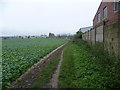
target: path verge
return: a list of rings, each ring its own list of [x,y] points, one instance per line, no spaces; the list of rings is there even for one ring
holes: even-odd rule
[[[58,88],[58,79],[60,71],[61,63],[62,65],[63,55],[63,50],[62,50],[59,62],[57,68],[52,76],[52,79],[51,77],[49,84],[48,82],[48,87],[51,88]]]

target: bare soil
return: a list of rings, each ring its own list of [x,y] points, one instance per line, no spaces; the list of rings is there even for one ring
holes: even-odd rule
[[[61,63],[62,65],[63,55],[63,50],[62,50],[59,62],[57,66],[57,68],[52,76],[52,79],[51,77],[49,84],[48,82],[48,87],[51,88],[58,88],[58,79],[60,71]]]

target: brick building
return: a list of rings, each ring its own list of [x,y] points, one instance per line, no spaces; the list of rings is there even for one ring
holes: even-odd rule
[[[100,5],[93,20],[93,27],[96,27],[103,24],[108,24],[118,21],[120,19],[120,15],[119,10],[120,12],[120,6],[119,8],[120,4],[119,2],[116,2],[119,0],[114,0],[114,2],[104,2],[104,0],[103,0]]]
[[[90,43],[95,44],[96,42],[100,42],[104,43],[104,46],[107,51],[112,54],[115,54],[116,56],[116,57],[120,58],[120,0],[102,0],[93,20],[93,29],[83,34],[84,38],[88,38],[86,37],[90,38],[86,40],[89,40]],[[106,1],[108,2],[105,2]]]
[[[114,2],[103,2],[106,0],[103,0],[100,5],[93,20],[93,27],[95,31],[95,41],[102,42],[104,43],[105,48],[109,53],[114,54],[118,57],[120,58],[120,4],[119,0],[112,0]],[[107,0],[109,1],[111,0],[109,0]]]

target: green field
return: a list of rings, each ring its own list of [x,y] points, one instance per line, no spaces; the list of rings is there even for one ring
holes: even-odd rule
[[[3,71],[2,69],[3,75],[3,87],[8,86],[10,86],[12,82],[22,74],[27,71],[27,69],[31,67],[34,63],[38,62],[40,59],[41,58],[49,53],[54,49],[66,42],[69,40],[65,39],[56,39],[48,38],[46,39],[10,39],[2,40],[2,65]]]

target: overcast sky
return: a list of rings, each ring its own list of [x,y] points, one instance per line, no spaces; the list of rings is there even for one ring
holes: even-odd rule
[[[0,29],[2,32],[0,35],[36,35],[47,34],[47,36],[49,32],[54,32],[52,33],[59,34],[67,33],[73,34],[79,30],[79,28],[90,26],[92,26],[92,22],[96,12],[100,4],[101,0],[0,0]]]

